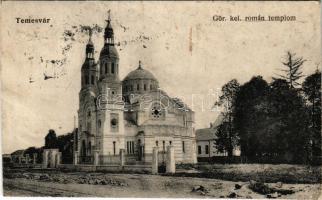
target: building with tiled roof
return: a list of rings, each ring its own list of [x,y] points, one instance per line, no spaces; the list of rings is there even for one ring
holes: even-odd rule
[[[215,157],[220,157],[229,155],[226,153],[228,152],[219,152],[217,148],[215,142],[216,137],[217,139],[216,133],[218,126],[222,121],[224,116],[220,115],[219,115],[215,122],[210,124],[209,128],[198,129],[196,130],[197,150],[197,155],[198,161],[214,161]],[[237,149],[233,150],[233,155],[238,156],[240,155],[240,151]]]

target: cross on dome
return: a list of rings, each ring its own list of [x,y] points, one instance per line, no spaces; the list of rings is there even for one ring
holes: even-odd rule
[[[140,59],[139,61],[139,65],[138,69],[142,69],[142,65],[141,67],[142,63]]]

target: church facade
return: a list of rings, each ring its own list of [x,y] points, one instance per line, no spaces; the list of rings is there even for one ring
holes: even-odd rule
[[[151,162],[153,148],[158,146],[159,152],[159,161],[164,162],[167,146],[173,145],[175,153],[175,159],[177,163],[197,163],[196,150],[196,142],[194,124],[194,113],[190,108],[178,99],[169,97],[164,91],[159,88],[159,83],[157,79],[152,73],[145,69],[140,61],[138,67],[132,71],[121,81],[119,77],[119,64],[120,58],[114,43],[114,33],[109,16],[104,34],[104,45],[100,53],[97,63],[94,57],[94,45],[90,39],[86,46],[86,57],[81,69],[81,89],[79,93],[78,130],[75,139],[75,153],[79,158],[79,163],[92,163],[95,152],[99,155],[99,165],[112,164],[118,162],[120,150],[124,148],[126,163]]]

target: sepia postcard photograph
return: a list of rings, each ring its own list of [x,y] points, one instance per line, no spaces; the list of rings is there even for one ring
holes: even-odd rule
[[[0,188],[2,198],[15,197],[75,197],[134,198],[257,199],[322,199],[321,190],[322,157],[321,134],[321,1],[0,1],[1,145],[1,175]]]

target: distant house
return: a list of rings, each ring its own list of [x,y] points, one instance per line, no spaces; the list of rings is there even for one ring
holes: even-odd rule
[[[25,159],[24,154],[25,150],[18,150],[14,151],[12,154],[11,152],[11,156],[12,162],[17,163],[21,163],[25,162]]]
[[[2,156],[3,162],[11,162],[12,158],[11,160],[11,154],[3,154]]]
[[[228,156],[228,152],[219,152],[219,151],[216,147],[215,143],[217,127],[214,122],[214,124],[210,124],[209,128],[200,129],[196,130],[197,150],[197,156],[198,162],[201,162],[216,161],[216,157],[223,157]],[[234,157],[235,156],[239,156],[240,152],[238,148],[236,148],[233,152]]]

